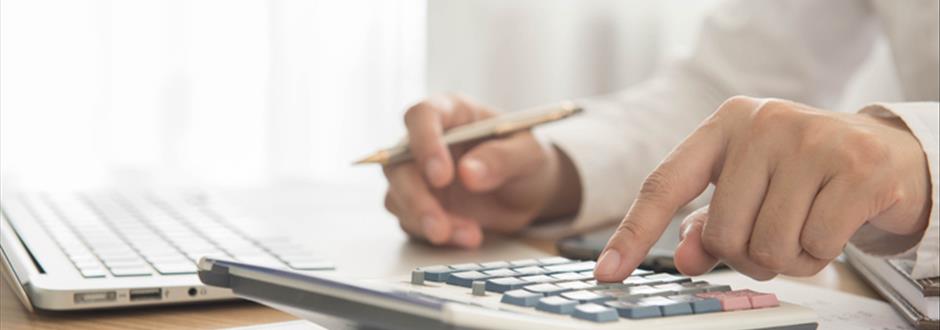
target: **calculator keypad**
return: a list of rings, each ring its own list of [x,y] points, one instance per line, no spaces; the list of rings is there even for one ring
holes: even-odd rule
[[[639,319],[776,307],[780,304],[775,294],[744,290],[732,290],[731,286],[692,280],[684,276],[638,269],[620,283],[600,283],[593,279],[594,261],[581,261],[558,257],[547,258],[419,267],[412,276],[423,276],[425,281],[442,283],[468,288],[481,285],[489,292],[499,294],[502,303],[523,307],[554,314],[570,315],[575,318],[595,322],[613,322],[620,318]]]

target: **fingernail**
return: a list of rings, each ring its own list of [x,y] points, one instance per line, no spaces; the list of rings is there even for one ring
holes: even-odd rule
[[[426,174],[429,181],[433,183],[440,182],[444,173],[444,167],[443,163],[440,159],[436,158],[431,158],[426,165]]]
[[[425,235],[427,239],[435,243],[439,242],[440,238],[440,225],[438,221],[431,217],[427,216],[422,219],[422,224]]]
[[[471,175],[477,179],[482,179],[486,174],[486,165],[478,159],[468,157],[463,160],[463,165],[471,174]]]
[[[608,249],[599,259],[596,268],[596,274],[605,277],[614,275],[619,268],[620,267],[621,257],[618,251],[614,249]]]
[[[476,244],[475,239],[472,230],[468,228],[460,228],[455,231],[453,239],[455,243],[461,246],[472,246]]]

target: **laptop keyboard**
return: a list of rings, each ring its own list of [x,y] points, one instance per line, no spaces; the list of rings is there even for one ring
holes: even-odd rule
[[[776,295],[749,290],[733,290],[730,286],[699,281],[683,276],[637,269],[626,279],[619,283],[599,283],[593,278],[594,261],[580,261],[559,257],[548,258],[421,267],[412,271],[411,284],[424,285],[425,281],[470,288],[473,295],[498,294],[502,303],[553,314],[570,315],[575,318],[595,322],[614,322],[620,318],[641,319],[764,308],[773,308],[780,305]]]
[[[211,199],[202,194],[176,194],[170,195],[142,194],[91,193],[87,194],[45,194],[23,195],[14,202],[26,207],[48,232],[82,275],[87,278],[127,277],[165,275],[193,274],[197,272],[196,263],[203,256],[232,260],[271,267],[298,270],[333,270],[332,263],[316,257],[302,247],[283,238],[263,240],[238,230],[229,224],[227,218],[235,217],[239,214],[219,203],[210,203]],[[5,211],[16,206],[3,202]],[[15,224],[17,220],[8,212],[8,216]]]

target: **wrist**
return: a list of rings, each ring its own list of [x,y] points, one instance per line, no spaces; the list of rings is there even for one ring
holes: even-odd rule
[[[539,214],[538,219],[550,219],[573,216],[577,213],[581,203],[582,195],[582,189],[579,176],[572,160],[562,151],[554,145],[550,145],[549,148],[551,166],[553,169],[550,179],[554,183],[548,195],[547,202]]]

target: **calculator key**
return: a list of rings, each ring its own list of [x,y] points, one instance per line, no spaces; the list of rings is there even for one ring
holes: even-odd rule
[[[480,280],[485,280],[491,278],[492,276],[482,273],[478,271],[464,271],[450,274],[446,279],[446,283],[450,284],[470,288],[473,281]]]
[[[521,275],[534,275],[543,274],[547,272],[544,268],[537,266],[528,266],[524,267],[516,268],[511,269]]]
[[[561,282],[555,283],[555,285],[572,290],[581,290],[593,288],[594,286],[585,282],[581,281],[570,281],[566,282]]]
[[[501,302],[519,306],[527,307],[531,307],[536,305],[543,295],[536,293],[520,289],[517,289],[504,292],[501,298]]]
[[[641,298],[635,302],[639,305],[650,306],[658,306],[660,309],[663,316],[670,316],[692,314],[693,311],[690,303],[681,301],[673,300],[663,297],[658,296],[652,297]]]
[[[507,291],[519,289],[526,285],[531,283],[516,277],[502,277],[500,278],[496,278],[490,279],[486,281],[486,290],[492,292],[502,293]]]
[[[562,280],[568,280],[577,281],[593,279],[593,275],[590,276],[575,272],[567,272],[563,273],[559,273],[548,275],[551,277],[556,278]]]
[[[659,317],[663,316],[658,306],[650,306],[640,305],[634,302],[624,301],[608,301],[604,304],[609,307],[614,308],[621,317],[633,319],[641,319]]]
[[[547,296],[550,295],[556,295],[566,291],[572,290],[565,288],[549,283],[541,283],[539,284],[528,285],[522,288],[530,292],[539,293]]]
[[[598,303],[610,300],[614,300],[615,298],[610,296],[602,295],[591,291],[585,290],[579,290],[566,292],[561,293],[561,296],[568,299],[577,301],[581,303]]]
[[[722,310],[720,302],[716,299],[712,298],[703,298],[692,295],[676,295],[667,297],[672,300],[677,301],[690,303],[693,311],[696,314],[701,314],[705,313],[718,312]]]
[[[776,296],[773,294],[758,292],[747,289],[742,290],[738,290],[732,291],[726,293],[727,295],[736,296],[744,296],[748,297],[752,308],[757,308],[774,307],[779,306],[779,302]]]
[[[555,278],[545,275],[533,275],[529,276],[524,276],[519,278],[529,283],[547,283],[558,282],[559,280]]]
[[[596,261],[588,261],[584,262],[572,263],[566,264],[562,264],[542,266],[549,272],[552,273],[573,272],[577,272],[589,270],[593,270],[596,265]]]
[[[618,314],[615,309],[592,303],[575,306],[572,316],[576,318],[597,322],[612,322],[618,320]]]
[[[542,265],[550,265],[568,263],[573,262],[570,259],[562,257],[550,257],[546,258],[543,258],[537,259],[537,262]]]
[[[705,287],[707,293],[708,292],[724,292],[731,291],[731,289],[730,285],[710,285]]]
[[[448,266],[452,269],[460,271],[477,270],[481,269],[481,265],[474,263],[463,263],[465,264],[460,264],[452,265]]]
[[[743,310],[751,308],[751,303],[749,297],[744,295],[740,295],[728,294],[734,291],[730,291],[726,292],[708,292],[695,294],[697,297],[704,298],[713,298],[719,300],[723,311]]]
[[[445,282],[448,275],[457,271],[447,266],[429,266],[427,267],[419,267],[418,270],[423,271],[425,276],[425,280],[435,282]]]
[[[492,262],[480,263],[481,269],[488,269],[505,268],[510,267],[510,263],[505,261],[496,261]]]
[[[512,268],[513,267],[518,267],[533,266],[538,265],[538,261],[534,259],[522,259],[524,260],[519,260],[511,261],[509,262]]]
[[[622,284],[629,286],[652,285],[661,284],[662,282],[654,279],[650,279],[640,276],[631,276],[622,281]]]
[[[577,301],[566,299],[559,296],[552,296],[539,299],[535,307],[538,310],[558,314],[572,314],[576,305],[578,305]]]
[[[485,270],[481,272],[492,277],[502,277],[515,276],[520,274],[516,272],[507,268],[499,268],[497,269]]]
[[[656,274],[644,276],[645,279],[657,281],[661,283],[679,283],[690,282],[691,280],[690,278],[683,276],[678,276],[670,274],[664,273],[658,273]]]
[[[653,272],[652,271],[638,268],[636,268],[631,274],[630,276],[643,276],[653,274]]]

